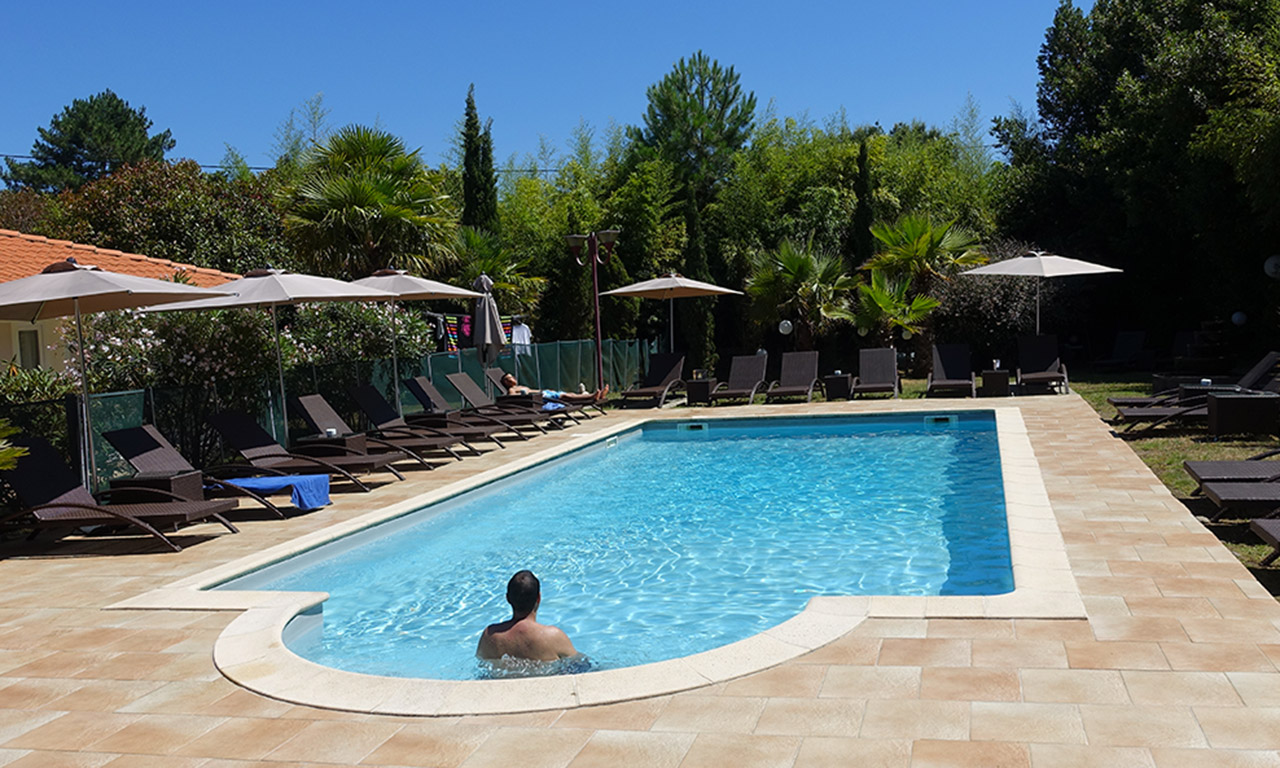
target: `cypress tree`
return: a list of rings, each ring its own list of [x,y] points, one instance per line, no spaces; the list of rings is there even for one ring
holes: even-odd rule
[[[857,163],[858,171],[854,187],[856,199],[853,224],[853,254],[855,263],[848,265],[851,270],[856,270],[873,256],[873,238],[870,230],[874,220],[871,201],[871,187],[868,151],[868,143],[865,138],[861,143]]]
[[[493,165],[493,152],[491,134],[491,120],[486,123],[482,130],[474,99],[474,83],[468,89],[463,130],[463,169],[462,173],[463,195],[462,225],[492,231],[497,230],[497,198],[496,181]]]

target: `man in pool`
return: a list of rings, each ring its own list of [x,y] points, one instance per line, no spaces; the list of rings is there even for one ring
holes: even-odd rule
[[[591,393],[574,393],[556,390],[536,390],[520,384],[513,374],[507,373],[501,379],[503,385],[507,390],[508,395],[540,394],[543,399],[555,402],[574,404],[593,404],[602,402],[608,394],[609,388],[607,384],[602,388]]]
[[[540,602],[540,582],[530,570],[522,570],[512,577],[507,586],[506,598],[512,609],[512,619],[485,627],[478,645],[477,656],[482,659],[496,660],[508,657],[541,661],[552,661],[576,656],[577,652],[567,635],[557,627],[540,624],[535,619]]]

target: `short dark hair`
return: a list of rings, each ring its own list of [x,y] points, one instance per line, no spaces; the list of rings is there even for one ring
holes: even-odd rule
[[[507,586],[506,599],[516,613],[527,614],[536,608],[540,595],[540,583],[536,576],[529,570],[523,570],[516,573],[510,580]]]
[[[508,372],[503,374],[500,378],[503,382],[509,378],[514,382],[518,382],[518,380],[514,374]]]

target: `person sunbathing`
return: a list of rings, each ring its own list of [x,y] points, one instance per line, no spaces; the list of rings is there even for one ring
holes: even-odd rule
[[[571,404],[597,404],[604,401],[610,389],[607,384],[602,388],[590,393],[575,393],[556,390],[536,390],[520,384],[513,374],[507,373],[501,379],[502,385],[506,387],[508,395],[524,395],[529,394],[540,395],[545,400]]]
[[[566,634],[556,627],[537,623],[536,616],[540,601],[540,582],[530,570],[522,570],[511,578],[507,587],[506,598],[512,609],[512,619],[486,626],[479,641],[476,654],[482,660],[498,660],[509,658],[542,661],[553,661],[577,656],[578,652]]]

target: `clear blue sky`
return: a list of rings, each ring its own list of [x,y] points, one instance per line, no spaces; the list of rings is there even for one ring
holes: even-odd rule
[[[1058,0],[850,0],[820,3],[651,1],[638,3],[396,2],[150,2],[30,2],[5,4],[5,43],[0,48],[0,153],[28,153],[40,127],[71,101],[111,88],[135,107],[144,106],[157,129],[171,129],[178,144],[171,155],[216,165],[231,143],[254,165],[269,165],[273,135],[291,108],[321,91],[333,125],[373,122],[401,136],[434,164],[446,154],[463,111],[468,84],[474,82],[481,118],[492,118],[496,161],[537,150],[541,136],[562,151],[580,119],[602,132],[610,122],[638,124],[646,104],[645,89],[666,74],[677,59],[699,49],[740,72],[742,86],[785,116],[807,115],[819,122],[844,107],[851,124],[919,119],[945,127],[973,94],[985,118],[1006,113],[1014,99],[1034,111],[1037,54]]]

